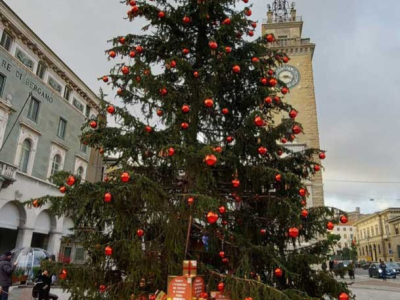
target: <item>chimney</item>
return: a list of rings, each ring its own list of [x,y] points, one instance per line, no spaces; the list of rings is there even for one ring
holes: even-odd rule
[[[292,22],[296,21],[296,17],[297,13],[296,9],[292,8],[290,14],[291,12],[291,21],[294,21]]]
[[[272,23],[273,21],[273,13],[270,9],[267,13],[267,23]]]

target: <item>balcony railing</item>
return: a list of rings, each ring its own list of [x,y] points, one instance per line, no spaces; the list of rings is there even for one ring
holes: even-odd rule
[[[271,19],[263,19],[263,24],[273,23],[277,23],[294,22],[301,22],[302,20],[302,16],[297,16],[295,17],[291,17],[283,18],[285,17],[280,18],[274,17]]]
[[[309,38],[303,38],[297,37],[299,38],[279,38],[274,42],[272,44],[273,47],[282,47],[293,46],[310,45],[311,43]]]
[[[18,168],[14,166],[4,162],[0,161],[0,191],[2,188],[6,188],[11,184],[16,181],[16,173],[18,169]]]

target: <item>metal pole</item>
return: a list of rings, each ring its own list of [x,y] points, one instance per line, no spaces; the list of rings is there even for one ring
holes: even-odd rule
[[[14,129],[15,125],[17,122],[19,118],[27,103],[31,97],[32,96],[32,92],[30,92],[26,100],[17,117],[9,132],[2,145],[0,149],[0,153],[3,150],[4,146],[6,143],[8,139],[11,134],[13,129]]]

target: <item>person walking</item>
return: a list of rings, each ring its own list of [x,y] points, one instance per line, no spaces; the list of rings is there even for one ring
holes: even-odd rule
[[[57,300],[58,298],[59,297],[55,295],[50,293],[50,289],[52,284],[52,279],[47,270],[44,270],[43,272],[39,274],[36,280],[36,283],[34,287],[32,293],[32,295],[35,299],[37,295],[38,296],[38,300],[50,300],[48,299]]]
[[[383,281],[386,281],[386,264],[381,260],[380,259],[380,263],[379,267],[382,271],[382,275]]]
[[[333,271],[334,263],[335,262],[331,259],[329,262],[329,270],[332,271]]]
[[[350,279],[356,280],[355,279],[355,267],[353,261],[351,261],[348,266],[348,272]]]
[[[11,262],[12,254],[10,251],[6,251],[1,257],[0,255],[0,283],[1,291],[0,300],[7,300],[8,298],[9,292],[9,288],[12,284],[12,274],[15,269],[17,265],[16,261],[12,266]]]

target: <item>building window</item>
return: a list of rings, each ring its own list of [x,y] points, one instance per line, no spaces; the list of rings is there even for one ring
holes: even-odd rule
[[[37,71],[36,73],[38,77],[40,77],[43,81],[45,74],[46,70],[46,66],[41,62],[38,63]]]
[[[17,47],[16,50],[15,55],[18,60],[28,68],[32,71],[33,71],[34,67],[35,64],[33,60],[25,54],[22,50]]]
[[[345,245],[345,248],[348,248],[348,243],[346,241]]]
[[[70,97],[71,91],[71,89],[67,87],[65,87],[64,93],[64,97],[68,102]]]
[[[29,160],[31,149],[31,143],[29,139],[25,139],[23,142],[21,150],[20,162],[19,163],[19,168],[21,172],[27,173]]]
[[[0,44],[4,48],[8,51],[10,51],[12,45],[13,39],[6,31],[3,31],[3,32]]]
[[[79,247],[81,248],[76,248],[75,251],[74,261],[77,262],[83,262],[84,260],[84,248]]]
[[[87,105],[86,106],[85,114],[87,118],[88,117],[89,119],[90,113],[90,107],[91,106]]]
[[[35,122],[37,122],[38,118],[39,111],[40,105],[40,101],[34,98],[32,98],[30,104],[28,114],[28,118]]]
[[[62,139],[64,139],[66,130],[67,122],[65,119],[61,118],[60,117],[59,124],[57,134],[57,136],[61,138]]]
[[[83,178],[84,173],[84,169],[81,165],[77,170],[77,175],[82,178]]]
[[[346,227],[345,228],[344,226],[343,231],[346,231]]]
[[[6,76],[4,76],[4,75],[0,73],[0,97],[2,97],[5,85],[6,80]]]
[[[337,227],[337,231],[340,231],[340,227]]]
[[[389,227],[388,225],[385,225],[385,229],[386,235],[390,234]]]
[[[52,164],[51,172],[51,176],[53,176],[60,170],[61,160],[61,156],[58,154],[56,154],[53,159]]]
[[[362,248],[362,255],[365,256],[364,248]]]
[[[62,88],[62,86],[53,78],[49,76],[48,79],[48,84],[55,90],[61,94]]]
[[[374,229],[375,228],[371,227],[371,235],[374,236]]]
[[[378,254],[381,254],[381,251],[379,243],[378,246]]]
[[[349,231],[351,231],[352,233],[353,229],[352,226],[351,228],[350,226]]]
[[[388,249],[391,250],[391,243],[388,243]]]
[[[353,240],[353,234],[350,234],[350,239]]]
[[[87,149],[87,145],[86,145],[82,143],[80,145],[80,151],[84,153],[86,153]]]
[[[376,225],[375,228],[376,235],[379,235],[378,225]]]

